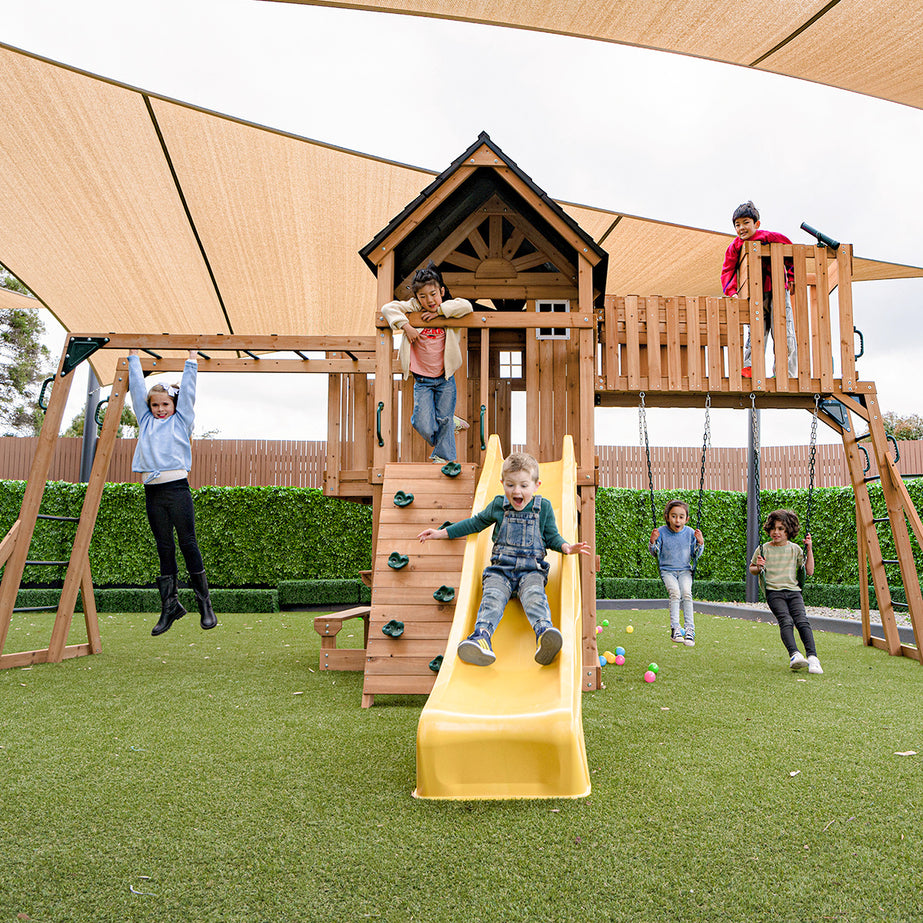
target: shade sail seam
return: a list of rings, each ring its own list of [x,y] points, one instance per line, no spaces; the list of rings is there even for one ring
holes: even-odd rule
[[[622,215],[615,216],[615,218],[606,230],[601,236],[597,242],[600,247],[622,219]]]
[[[838,4],[841,0],[832,0],[828,4],[819,11],[799,28],[749,65],[749,67],[755,67],[767,59],[789,43],[809,28],[820,19],[831,9]]]
[[[219,287],[206,251],[192,215],[159,124],[150,102],[149,97],[145,94],[141,94],[151,120],[181,203],[213,287],[227,325],[229,333],[233,334],[234,330],[231,322]]]

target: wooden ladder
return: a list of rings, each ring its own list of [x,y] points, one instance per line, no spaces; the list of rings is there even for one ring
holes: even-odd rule
[[[841,431],[855,498],[863,640],[866,645],[873,645],[891,654],[911,657],[923,663],[923,599],[908,524],[923,549],[923,524],[904,483],[890,455],[876,394],[864,395],[868,432],[857,435],[847,429]],[[901,643],[894,613],[894,605],[908,608],[916,646]],[[884,635],[883,639],[871,636],[869,573],[874,587]],[[888,515],[876,518],[867,485],[879,478]],[[894,601],[888,582],[887,566],[898,566],[905,594],[905,601]],[[883,558],[880,528],[887,523],[890,528],[897,556],[894,560]],[[874,457],[880,475],[868,476],[868,458],[861,444],[868,441],[868,450]]]
[[[430,662],[444,653],[455,610],[455,601],[440,602],[432,595],[443,586],[458,590],[465,547],[465,540],[418,542],[417,535],[426,528],[437,528],[470,516],[475,486],[475,465],[463,463],[458,477],[447,477],[438,465],[431,463],[396,463],[385,466],[373,570],[371,608],[362,700],[362,707],[373,706],[375,694],[430,694],[437,675]],[[393,620],[403,623],[403,632],[396,638],[381,630]],[[399,506],[393,501],[398,491],[414,494],[410,505]],[[409,562],[398,570],[388,564],[392,554],[407,556]]]
[[[69,347],[58,368],[24,494],[20,515],[0,544],[0,563],[4,568],[0,591],[0,669],[45,662],[59,662],[63,659],[101,652],[101,644],[89,560],[89,548],[97,517],[106,475],[114,448],[128,383],[124,359],[114,381],[83,504],[79,517],[54,517],[39,513],[73,377],[71,373],[81,359],[73,360]],[[78,523],[49,644],[46,649],[2,654],[14,613],[54,607],[30,607],[18,610],[15,606],[25,568],[29,563],[29,551],[37,522],[46,519],[61,519]],[[66,645],[79,590],[82,594],[88,643]],[[61,565],[65,562],[42,562]]]

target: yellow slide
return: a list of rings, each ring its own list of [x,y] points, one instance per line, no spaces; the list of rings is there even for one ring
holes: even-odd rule
[[[468,536],[454,619],[443,664],[432,692],[422,712],[417,732],[417,785],[414,796],[426,799],[472,799],[578,798],[590,793],[581,711],[581,603],[578,555],[565,556],[549,550],[550,573],[547,590],[553,622],[561,631],[565,643],[555,663],[542,667],[534,661],[535,637],[517,598],[512,599],[492,640],[497,662],[484,668],[461,662],[455,654],[458,643],[473,631],[480,600],[482,571],[490,563],[492,529]],[[567,541],[577,541],[576,468],[572,438],[566,436],[561,461],[542,465],[539,493],[553,504],[559,530]],[[491,436],[472,511],[479,512],[501,491],[502,453],[498,436]]]

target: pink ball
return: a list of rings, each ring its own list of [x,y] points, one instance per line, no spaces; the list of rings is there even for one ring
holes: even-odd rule
[[[649,683],[653,683],[656,679],[656,675],[653,671],[649,670],[645,672],[644,677],[645,682]]]
[[[625,655],[616,655],[613,662],[617,665],[624,665],[625,661]]]

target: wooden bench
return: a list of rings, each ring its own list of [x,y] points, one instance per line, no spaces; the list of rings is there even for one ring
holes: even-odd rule
[[[313,623],[314,629],[321,637],[321,645],[319,659],[319,670],[354,671],[364,671],[368,644],[370,609],[369,605],[354,608],[315,617]],[[363,622],[363,647],[359,649],[338,649],[336,637],[347,620],[361,618]]]

